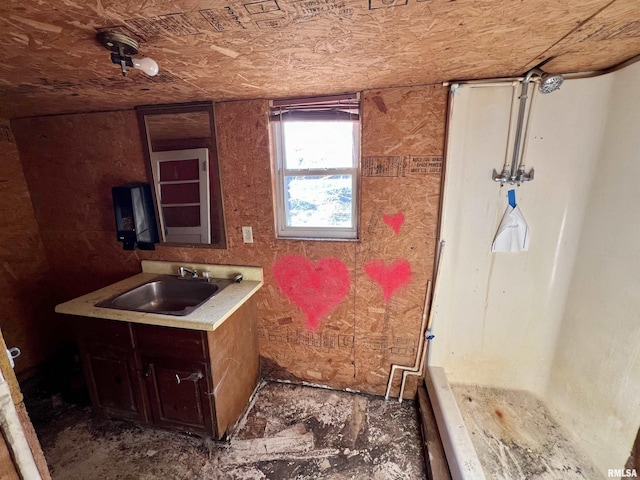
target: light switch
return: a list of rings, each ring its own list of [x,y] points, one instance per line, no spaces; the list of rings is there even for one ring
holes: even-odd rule
[[[243,242],[246,243],[253,243],[253,239],[252,228],[251,226],[243,226],[242,228],[242,232]]]

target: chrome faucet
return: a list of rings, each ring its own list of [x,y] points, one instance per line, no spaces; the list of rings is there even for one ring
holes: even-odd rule
[[[186,278],[187,273],[191,275],[191,278],[198,278],[198,274],[196,270],[188,268],[189,267],[180,266],[178,269],[178,273],[180,278]]]

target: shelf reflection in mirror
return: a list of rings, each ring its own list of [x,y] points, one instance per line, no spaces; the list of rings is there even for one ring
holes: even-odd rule
[[[226,248],[226,239],[215,135],[213,104],[209,101],[196,103],[142,106],[136,108],[147,162],[149,181],[153,186],[162,242],[177,244],[206,244],[218,248]]]

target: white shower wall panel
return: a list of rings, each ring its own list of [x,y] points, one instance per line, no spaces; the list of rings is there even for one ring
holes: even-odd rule
[[[602,470],[622,468],[628,457],[640,424],[640,209],[640,62],[608,76],[614,81],[608,111],[603,114],[607,118],[605,134],[599,149],[599,158],[588,198],[585,219],[563,322],[559,331],[546,398]]]
[[[535,167],[535,179],[520,186],[501,186],[491,179],[492,168],[500,171],[509,152],[510,125],[512,138],[519,86],[489,86],[463,85],[453,89],[446,164],[446,174],[441,237],[446,243],[434,306],[434,334],[430,364],[444,367],[451,382],[528,390],[542,394],[547,384],[570,282],[591,183],[605,128],[610,77],[585,80],[568,80],[560,91],[547,95],[536,94],[524,154],[527,168]],[[531,238],[529,252],[491,253],[491,245],[507,204],[507,190],[515,188],[518,203],[529,225]]]

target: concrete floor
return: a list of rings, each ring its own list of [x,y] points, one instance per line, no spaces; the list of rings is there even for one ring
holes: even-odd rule
[[[96,417],[89,408],[70,405],[53,396],[53,408],[47,411],[30,402],[34,411],[31,415],[54,480],[84,480],[98,478],[102,480],[181,479],[275,479],[325,479],[408,480],[425,478],[424,458],[416,405],[412,402],[385,401],[378,397],[279,383],[264,383],[230,442],[216,442],[196,437],[143,427],[128,422]]]

